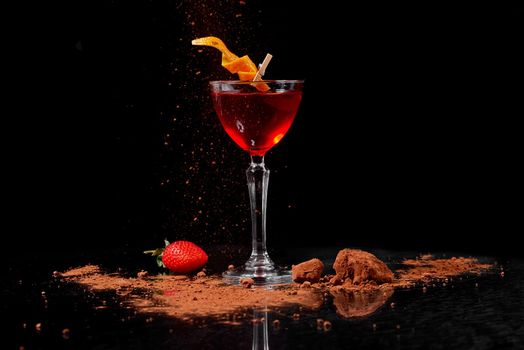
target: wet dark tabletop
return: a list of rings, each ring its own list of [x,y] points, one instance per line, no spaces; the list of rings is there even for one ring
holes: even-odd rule
[[[163,315],[144,315],[129,307],[113,292],[92,293],[79,286],[59,282],[52,278],[52,271],[75,265],[68,261],[46,261],[10,267],[2,284],[1,313],[8,336],[4,339],[5,349],[64,349],[244,349],[252,348],[287,349],[403,348],[458,349],[524,348],[524,294],[523,290],[524,261],[517,259],[499,259],[480,257],[481,261],[497,263],[493,270],[480,276],[464,276],[446,284],[438,283],[424,292],[421,287],[405,290],[397,290],[385,304],[370,316],[346,319],[338,316],[330,299],[318,310],[301,309],[297,306],[281,309],[277,312],[258,309],[243,310],[248,316],[238,325],[229,325],[217,319],[197,318],[191,323]],[[332,264],[337,248],[294,249],[279,261],[299,261],[314,257],[322,258],[326,264]],[[393,268],[404,258],[416,257],[418,252],[373,251]],[[109,271],[115,271],[117,267],[107,255],[82,257],[84,262],[97,263]],[[131,259],[121,273],[135,274],[144,262]],[[331,330],[317,329],[317,318],[331,321]],[[281,321],[278,329],[272,326],[275,319]],[[457,255],[448,253],[438,253],[436,257]],[[71,332],[64,337],[63,331],[66,327]],[[295,313],[301,314],[298,320],[291,317]],[[39,322],[41,326],[40,332],[35,328]],[[252,325],[251,318],[260,320]]]

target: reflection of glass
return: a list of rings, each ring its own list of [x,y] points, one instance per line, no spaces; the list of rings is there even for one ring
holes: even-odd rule
[[[235,81],[211,81],[211,91],[215,109],[226,132],[239,146],[251,155],[251,163],[247,171],[247,178],[251,208],[252,232],[252,253],[245,265],[237,269],[224,272],[223,276],[229,283],[238,283],[241,278],[249,277],[254,279],[256,285],[265,285],[291,283],[291,275],[289,271],[280,269],[271,260],[266,249],[266,209],[269,172],[264,163],[264,154],[282,139],[292,124],[300,103],[302,96],[303,81],[292,80],[276,80],[272,81],[249,82]]]
[[[254,309],[253,314],[253,333],[252,350],[269,350],[268,323],[268,315],[267,308],[263,309]]]

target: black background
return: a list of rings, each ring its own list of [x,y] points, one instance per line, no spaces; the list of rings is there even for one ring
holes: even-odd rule
[[[520,184],[521,140],[516,122],[522,118],[522,42],[524,8],[371,6],[364,8],[335,2],[310,4],[303,1],[152,1],[104,1],[98,4],[71,2],[62,7],[25,9],[12,50],[13,65],[7,67],[14,75],[15,110],[3,116],[14,124],[6,128],[5,198],[7,205],[4,234],[14,238],[14,251],[46,256],[69,250],[86,253],[122,248],[136,253],[162,244],[162,239],[189,239],[209,249],[215,243],[249,244],[247,193],[244,174],[249,158],[224,134],[213,111],[206,86],[209,80],[234,78],[220,66],[219,52],[190,46],[191,38],[210,35],[220,36],[239,55],[247,54],[258,63],[268,51],[275,56],[267,71],[267,79],[306,79],[306,90],[301,109],[290,132],[265,158],[271,171],[268,234],[270,247],[282,250],[297,246],[335,245],[418,250],[423,251],[445,250],[493,254],[522,254],[513,237],[522,233]]]

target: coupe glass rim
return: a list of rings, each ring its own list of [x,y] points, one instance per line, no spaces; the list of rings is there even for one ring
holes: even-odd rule
[[[212,85],[228,84],[243,85],[253,84],[270,83],[304,83],[304,80],[263,80],[253,81],[231,80],[217,80],[215,81],[210,81],[209,84]]]

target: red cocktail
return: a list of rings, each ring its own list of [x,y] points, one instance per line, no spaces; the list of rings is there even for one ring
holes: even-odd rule
[[[226,132],[239,146],[250,153],[251,163],[246,172],[247,176],[251,207],[252,231],[252,253],[245,265],[234,270],[230,270],[222,273],[227,282],[238,283],[241,278],[251,278],[259,285],[290,283],[291,279],[290,271],[277,268],[269,257],[266,248],[266,215],[267,189],[269,177],[269,171],[264,165],[264,154],[282,139],[290,127],[294,119],[302,97],[303,81],[295,80],[250,81],[215,81],[210,83],[212,96],[215,109]]]
[[[212,96],[216,111],[225,130],[232,139],[243,149],[255,156],[262,156],[283,138],[294,120],[302,95],[302,91],[265,92],[261,92],[252,88],[252,92],[213,92]]]

